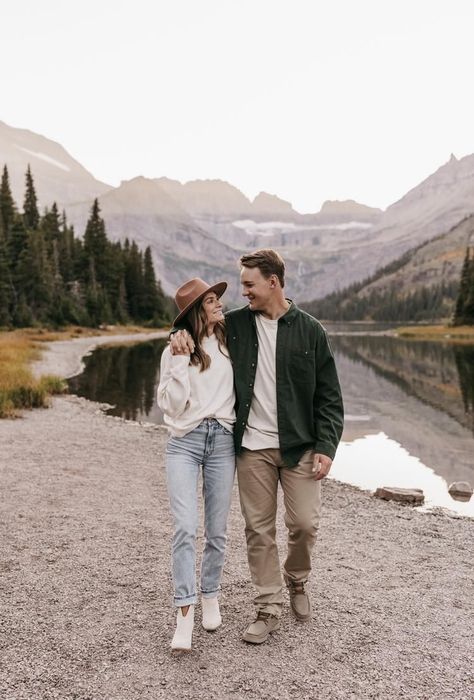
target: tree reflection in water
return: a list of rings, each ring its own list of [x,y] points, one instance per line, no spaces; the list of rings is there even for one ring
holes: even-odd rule
[[[461,424],[474,432],[474,346],[424,341],[414,341],[385,336],[336,335],[331,337],[333,348],[356,362],[361,362],[400,387],[409,395],[413,395],[449,415]],[[134,345],[105,348],[100,347],[85,359],[85,371],[69,381],[70,391],[95,401],[112,404],[111,414],[134,420],[146,419],[155,405],[155,388],[159,380],[159,368],[162,351],[166,345],[167,340],[154,340]]]
[[[474,346],[424,341],[415,341],[385,336],[336,335],[331,338],[333,348],[349,357],[353,361],[359,361],[370,367],[377,373],[396,384],[408,394],[413,395],[449,415],[462,425],[474,431]]]
[[[111,404],[115,408],[108,410],[110,414],[133,420],[145,419],[152,410],[155,400],[155,387],[159,379],[159,371],[161,355],[167,340],[155,340],[128,346],[121,346],[105,348],[99,347],[90,356],[85,358],[85,368],[82,374],[70,379],[68,383],[71,392],[95,401]]]
[[[474,432],[474,346],[455,346],[454,351],[455,359],[458,372],[464,406],[466,415],[470,417],[472,431]]]

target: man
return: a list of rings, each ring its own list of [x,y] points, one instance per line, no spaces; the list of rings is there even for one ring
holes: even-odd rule
[[[285,508],[285,523],[288,529],[288,552],[284,566],[284,578],[289,591],[292,612],[299,621],[308,621],[311,615],[311,605],[305,587],[311,568],[311,554],[315,541],[319,521],[321,480],[328,474],[342,433],[343,409],[341,393],[334,360],[325,330],[316,319],[300,309],[284,295],[284,262],[275,250],[263,249],[240,257],[242,294],[248,301],[248,306],[226,312],[227,343],[234,368],[237,416],[234,435],[237,457],[237,470],[241,507],[245,522],[249,568],[257,594],[254,601],[258,615],[243,633],[243,640],[259,645],[279,626],[283,601],[281,572],[275,536],[278,483],[282,486]],[[176,351],[183,350],[188,340],[181,330],[172,341]]]

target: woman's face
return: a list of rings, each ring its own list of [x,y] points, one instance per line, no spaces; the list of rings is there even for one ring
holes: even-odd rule
[[[215,292],[210,292],[205,295],[202,301],[202,307],[205,313],[207,326],[214,326],[217,322],[225,320],[222,310],[223,306],[220,300],[217,296]]]

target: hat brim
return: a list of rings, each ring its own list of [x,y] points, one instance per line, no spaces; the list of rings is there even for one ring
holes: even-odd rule
[[[215,292],[218,298],[222,296],[226,290],[228,285],[226,281],[221,281],[211,286],[198,296],[184,308],[174,320],[172,325],[175,326],[184,318],[194,305],[201,301],[206,295],[211,292]]]

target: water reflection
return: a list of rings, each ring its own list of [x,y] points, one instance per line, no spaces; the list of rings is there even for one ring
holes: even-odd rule
[[[466,415],[471,415],[471,427],[474,433],[474,346],[466,347],[454,347],[455,358],[458,371],[461,390]]]
[[[395,486],[405,488],[421,488],[425,496],[425,503],[422,509],[428,509],[434,506],[446,508],[466,516],[474,517],[474,498],[467,502],[455,498],[449,494],[445,480],[432,469],[382,432],[347,442],[343,441],[339,447],[336,459],[330,473],[331,477],[367,490],[375,491],[381,485]]]
[[[70,379],[68,383],[71,392],[95,401],[111,404],[114,408],[108,410],[110,414],[134,420],[143,420],[149,418],[155,404],[155,387],[159,373],[160,359],[167,340],[155,340],[128,346],[99,347],[84,360],[85,366],[83,373]]]
[[[335,350],[342,353],[356,362],[360,362],[372,368],[375,372],[401,387],[408,395],[412,395],[446,413],[474,433],[474,346],[424,341],[413,341],[383,336],[347,336],[334,336],[331,341]]]
[[[343,439],[331,473],[333,477],[370,490],[379,486],[396,486],[411,485],[425,490],[427,506],[442,505],[461,513],[474,515],[474,503],[458,503],[448,494],[447,485],[454,481],[474,482],[474,347],[399,339],[393,337],[360,335],[333,335],[331,341],[334,348],[344,397],[346,417]],[[161,356],[166,340],[157,340],[124,347],[99,348],[85,360],[85,372],[69,381],[70,390],[89,399],[114,405],[110,413],[130,419],[163,423],[163,417],[156,403],[155,396]]]

